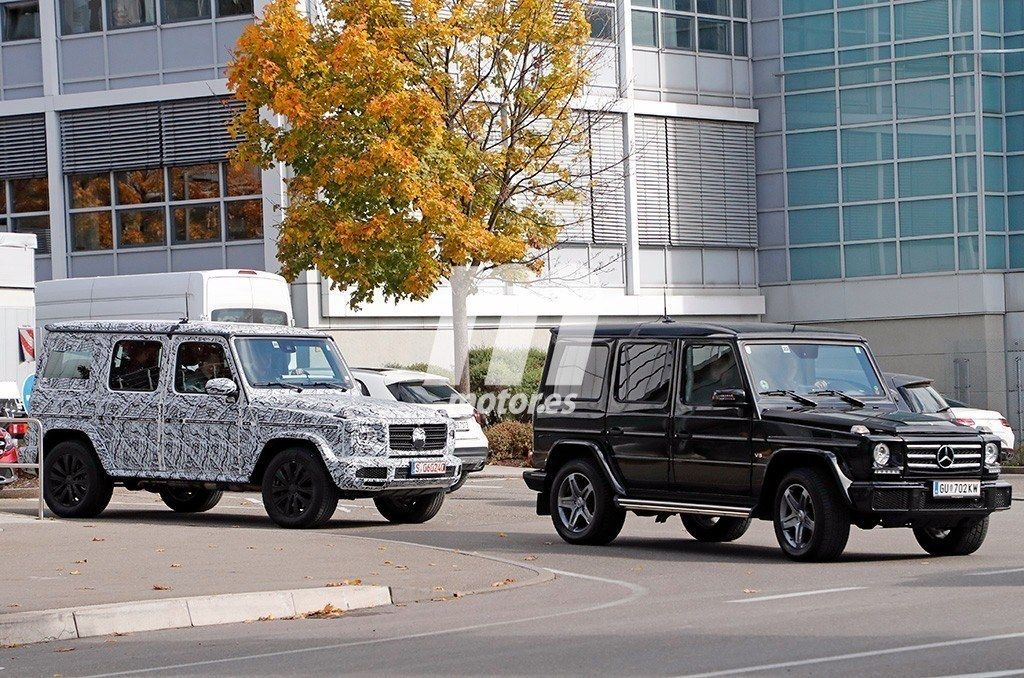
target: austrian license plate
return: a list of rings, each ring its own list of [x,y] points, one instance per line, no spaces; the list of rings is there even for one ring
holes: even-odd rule
[[[442,461],[415,461],[411,463],[410,476],[444,475],[446,471],[446,464]]]
[[[980,497],[981,489],[981,480],[937,480],[933,482],[933,497],[957,498],[974,497]]]
[[[464,431],[468,431],[470,428],[470,419],[458,419],[454,421],[455,425],[455,430],[460,432]]]

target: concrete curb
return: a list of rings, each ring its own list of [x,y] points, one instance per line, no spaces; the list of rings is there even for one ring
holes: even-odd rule
[[[1001,474],[1020,475],[1024,475],[1024,466],[1001,466]]]
[[[271,619],[293,618],[324,611],[328,605],[337,610],[353,610],[394,604],[389,586],[352,586],[201,596],[108,604],[65,609],[38,611],[0,615],[0,647],[42,642],[165,629],[195,627]]]
[[[39,495],[39,492],[38,488],[18,488],[14,489],[6,488],[0,488],[0,500],[5,499],[38,499]]]

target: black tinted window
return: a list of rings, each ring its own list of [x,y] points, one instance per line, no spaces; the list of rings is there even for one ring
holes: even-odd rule
[[[121,391],[140,391],[151,392],[157,390],[162,356],[162,343],[157,341],[123,340],[115,344],[110,372],[109,383],[111,389]]]
[[[685,384],[683,398],[685,403],[693,405],[711,405],[713,392],[722,389],[740,389],[744,388],[733,349],[728,345],[706,345],[702,346],[687,346],[686,354]]]
[[[91,372],[92,352],[85,350],[54,350],[49,353],[42,377],[50,379],[72,379],[85,380],[89,378]]]
[[[183,342],[178,349],[175,370],[175,390],[182,393],[200,394],[205,392],[206,382],[215,378],[233,378],[227,362],[223,348],[220,344],[209,342]]]
[[[669,358],[669,345],[662,343],[631,343],[621,345],[618,356],[618,367],[616,387],[616,398],[621,402],[661,403],[666,401],[669,393],[671,377],[671,366]]]
[[[572,395],[575,400],[587,401],[600,399],[604,387],[609,351],[607,345],[594,345],[581,343],[557,342],[554,347],[545,385],[552,387],[552,391],[564,397]]]

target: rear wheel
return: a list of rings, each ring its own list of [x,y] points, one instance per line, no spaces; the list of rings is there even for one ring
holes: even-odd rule
[[[798,469],[787,476],[778,487],[774,504],[773,519],[777,539],[784,553],[794,561],[828,561],[836,559],[843,551],[847,543],[851,524],[848,510],[831,479],[814,469]]]
[[[160,490],[159,494],[164,503],[175,512],[184,513],[198,513],[208,511],[217,505],[222,498],[223,492],[218,490],[211,490],[202,488],[168,487]]]
[[[550,494],[550,511],[555,529],[564,541],[572,544],[601,545],[610,543],[617,537],[624,524],[625,512],[615,504],[613,492],[603,473],[589,460],[578,459],[569,462],[561,468],[555,476]]]
[[[282,451],[271,460],[264,474],[262,486],[263,503],[269,516],[277,525],[287,528],[315,528],[326,524],[336,509],[339,498],[337,488],[327,471],[319,455],[306,448],[297,447]]]
[[[968,518],[949,526],[923,525],[913,525],[913,532],[918,542],[925,551],[936,556],[960,556],[972,554],[980,548],[986,538],[989,522],[989,515],[982,518]]]
[[[443,504],[446,492],[442,491],[434,493],[407,497],[385,496],[373,498],[378,511],[390,522],[395,523],[423,523],[428,521],[439,512]]]
[[[61,518],[91,518],[100,514],[109,503],[113,490],[113,482],[102,468],[94,454],[82,443],[73,440],[60,443],[44,454],[44,499],[52,512]]]
[[[695,539],[702,542],[731,542],[741,537],[747,530],[751,523],[751,519],[724,517],[689,515],[683,514],[681,517],[685,530]]]

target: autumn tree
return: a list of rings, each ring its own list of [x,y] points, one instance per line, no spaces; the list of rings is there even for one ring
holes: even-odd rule
[[[505,266],[540,273],[543,252],[555,244],[559,228],[555,207],[580,199],[576,171],[586,147],[588,115],[573,107],[582,97],[590,73],[589,26],[581,0],[322,0],[323,13],[311,19],[297,9],[295,0],[275,0],[241,37],[228,72],[230,88],[246,104],[233,123],[241,160],[268,166],[277,160],[289,166],[288,203],[277,242],[283,275],[290,279],[311,268],[350,294],[353,308],[377,295],[393,300],[426,298],[446,279],[451,286],[456,372],[461,390],[468,391],[468,328],[466,303],[480,281]]]

